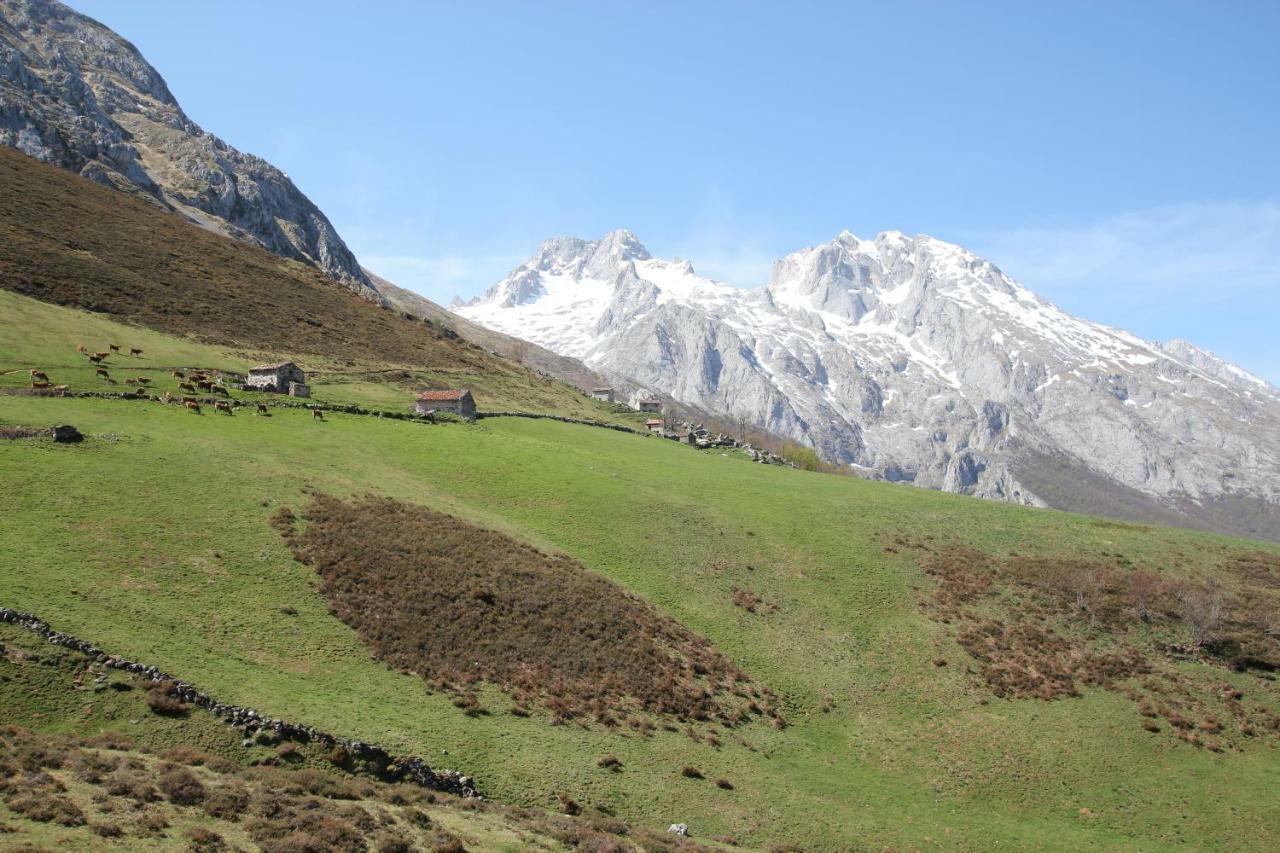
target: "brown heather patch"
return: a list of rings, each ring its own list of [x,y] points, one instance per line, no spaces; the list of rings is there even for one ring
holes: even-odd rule
[[[556,796],[558,814],[454,797],[406,785],[352,778],[303,767],[238,767],[228,775],[192,769],[138,753],[104,754],[87,740],[47,735],[14,726],[0,726],[0,800],[17,819],[66,827],[66,844],[84,845],[91,836],[117,840],[113,847],[132,849],[167,839],[164,850],[177,845],[200,851],[238,850],[227,843],[223,834],[242,831],[263,851],[466,851],[465,841],[439,826],[427,809],[457,814],[462,810],[485,813],[487,822],[501,824],[519,836],[534,832],[576,850],[633,853],[640,850],[700,852],[710,850],[694,841],[623,824],[584,810],[567,791]],[[129,790],[117,790],[109,779],[81,772],[86,766],[107,769],[108,764],[131,775],[129,788],[164,789],[165,798],[153,793],[142,806]],[[70,791],[63,779],[91,785],[91,793]],[[190,756],[199,750],[181,744],[173,749]],[[172,827],[195,820],[197,824],[179,832]],[[6,824],[1,831],[23,832]]]
[[[999,698],[1052,700],[1077,696],[1084,687],[1097,687],[1122,694],[1136,703],[1142,727],[1158,733],[1161,718],[1175,735],[1192,744],[1219,751],[1225,748],[1224,737],[1253,737],[1263,733],[1280,734],[1280,715],[1212,677],[1211,670],[1189,674],[1174,667],[1174,659],[1259,673],[1267,680],[1280,665],[1280,558],[1262,551],[1236,555],[1223,564],[1225,578],[1236,582],[1230,592],[1214,578],[1166,577],[1113,554],[1114,562],[1015,556],[1002,560],[966,547],[943,547],[898,542],[920,553],[922,569],[935,580],[932,593],[921,605],[933,620],[952,626],[957,643],[969,653],[987,687]]]
[[[349,503],[318,495],[305,513],[306,530],[288,538],[298,558],[317,570],[332,612],[356,631],[380,660],[455,693],[455,703],[468,714],[486,713],[470,689],[479,681],[499,685],[521,705],[538,702],[550,709],[553,722],[592,720],[612,727],[642,712],[731,726],[757,713],[768,714],[769,695],[701,637],[656,611],[652,606],[567,557],[546,554],[509,537],[421,507],[378,497]]]

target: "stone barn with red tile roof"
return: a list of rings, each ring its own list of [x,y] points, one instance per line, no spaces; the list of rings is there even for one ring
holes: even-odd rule
[[[431,414],[443,412],[451,413],[470,420],[476,420],[476,408],[474,400],[470,391],[463,389],[453,389],[451,390],[432,390],[422,393],[416,402],[415,411],[419,414]]]

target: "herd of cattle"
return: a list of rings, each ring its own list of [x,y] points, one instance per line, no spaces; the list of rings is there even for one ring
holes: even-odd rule
[[[221,395],[225,400],[204,400],[205,404],[212,403],[213,410],[230,415],[234,415],[234,406],[220,372],[211,373],[203,370],[176,368],[171,371],[172,377],[178,380],[178,389],[189,394],[178,397],[166,391],[158,399],[166,403],[179,402],[187,409],[196,414],[202,414],[201,401],[194,396],[200,392],[212,395]],[[78,346],[78,352],[87,356],[89,362],[95,366],[95,375],[112,385],[118,384],[103,364],[112,354],[122,352],[118,344],[109,344],[109,350],[92,352],[82,344]],[[31,389],[64,389],[68,386],[54,386],[46,371],[33,368],[30,372]],[[143,390],[152,383],[152,379],[144,376],[137,376],[125,379],[125,384]],[[256,402],[256,413],[270,417],[268,406],[262,402]],[[143,357],[143,349],[130,346],[129,355],[135,358]],[[313,419],[324,420],[323,413],[318,409],[312,409]]]

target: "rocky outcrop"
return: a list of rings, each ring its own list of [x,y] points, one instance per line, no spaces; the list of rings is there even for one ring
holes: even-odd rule
[[[1128,507],[1135,491],[1181,520],[1208,517],[1211,508],[1244,502],[1280,518],[1280,391],[1236,366],[1182,341],[1162,345],[1071,316],[961,247],[930,237],[887,232],[867,241],[845,231],[830,242],[794,253],[776,262],[768,286],[749,291],[699,277],[688,262],[653,259],[631,233],[619,230],[596,242],[565,238],[547,241],[529,261],[481,297],[457,309],[457,314],[580,359],[617,388],[646,396],[649,393],[814,446],[829,461],[847,466],[858,475],[1036,506],[1080,490],[1048,486],[1058,472],[1088,470],[1093,495],[1099,483],[1111,482]],[[1248,535],[1270,529],[1266,524],[1234,525],[1219,508],[1212,511],[1214,529]],[[1055,458],[1054,466],[1028,460]]]
[[[378,293],[326,216],[278,169],[260,158],[240,152],[188,119],[160,75],[133,46],[106,27],[54,0],[0,0],[0,142],[109,186],[143,196],[202,225],[261,246],[280,255],[314,265],[339,282],[372,299]]]

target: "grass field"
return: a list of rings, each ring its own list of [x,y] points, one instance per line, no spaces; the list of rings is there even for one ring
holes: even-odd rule
[[[509,851],[622,850],[626,840],[664,851],[696,853],[709,847],[664,836],[651,837],[594,810],[571,816],[508,807],[384,781],[371,774],[336,768],[325,744],[284,741],[265,731],[250,739],[197,708],[159,715],[148,706],[149,683],[130,674],[88,663],[82,654],[53,646],[25,630],[0,624],[0,768],[0,832],[5,850],[189,850],[266,849],[273,852],[328,849],[452,853],[462,850]]]
[[[455,365],[446,367],[350,361],[320,354],[240,349],[181,338],[76,309],[48,304],[7,290],[0,290],[0,317],[6,334],[0,337],[0,389],[30,387],[30,368],[46,371],[53,384],[68,384],[76,391],[126,391],[126,380],[146,376],[155,392],[182,393],[170,371],[179,367],[243,372],[261,361],[294,358],[309,373],[315,401],[408,411],[422,389],[456,387],[471,388],[481,410],[537,411],[637,426],[644,420],[638,413],[621,413],[584,395],[565,383],[532,376],[520,370],[497,372]],[[111,353],[104,364],[115,386],[95,374],[95,367],[76,348],[82,344],[92,352],[107,351],[112,343],[121,347],[123,353]],[[236,394],[239,398],[272,400],[270,395]],[[129,356],[131,347],[143,350],[142,357]]]
[[[549,422],[505,421],[435,426],[338,415],[318,424],[301,412],[278,410],[272,418],[195,416],[156,403],[0,397],[0,422],[27,424],[71,422],[91,437],[78,447],[26,441],[0,443],[0,532],[9,569],[0,576],[0,599],[119,653],[156,663],[227,700],[429,757],[443,754],[502,801],[553,807],[558,790],[648,827],[684,820],[703,838],[727,833],[753,845],[787,841],[811,849],[903,847],[1082,849],[1265,848],[1278,844],[1272,793],[1280,777],[1274,742],[1263,737],[1219,755],[1141,729],[1132,703],[1102,690],[1059,702],[990,699],[945,628],[922,615],[915,590],[931,584],[910,552],[885,550],[898,536],[961,543],[993,554],[1114,556],[1161,571],[1213,570],[1244,544],[1183,531],[1154,529],[747,463],[737,456],[698,452],[653,439]],[[635,592],[711,641],[751,676],[779,693],[786,730],[758,723],[722,734],[720,747],[662,730],[648,738],[509,715],[510,699],[481,689],[488,715],[469,717],[419,680],[374,662],[351,630],[330,615],[309,569],[296,562],[268,519],[281,505],[302,509],[313,490],[344,497],[375,493],[429,506],[569,555]],[[1276,699],[1274,682],[1222,670],[1214,675],[1256,698]],[[748,590],[769,605],[753,614],[734,604],[734,590]],[[617,774],[596,767],[606,753],[623,762]],[[683,778],[685,765],[697,766],[706,780]]]

